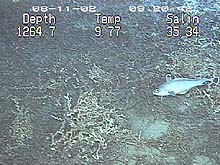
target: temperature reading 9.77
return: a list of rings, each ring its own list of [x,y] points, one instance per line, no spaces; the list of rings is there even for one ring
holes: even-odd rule
[[[108,26],[107,29],[108,27],[108,31],[109,37],[113,37],[114,36],[118,37],[119,36],[119,32],[121,28],[120,26]],[[100,37],[104,35],[103,30],[104,29],[100,26],[96,26],[95,29],[95,35],[96,37]]]
[[[119,32],[121,29],[120,23],[121,19],[122,18],[118,15],[102,15],[101,13],[97,13],[95,14],[96,18],[96,22],[97,24],[95,28],[95,36],[97,37],[101,37],[105,35],[107,30],[107,32],[109,37],[113,37],[114,36],[118,37],[119,36]]]

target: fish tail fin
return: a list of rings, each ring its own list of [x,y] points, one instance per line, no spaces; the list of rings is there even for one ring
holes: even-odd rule
[[[209,85],[213,83],[213,81],[212,80],[209,80],[205,81],[201,84],[204,85]]]
[[[219,77],[215,77],[215,78],[208,79],[208,80],[203,82],[203,85],[209,85],[213,84],[218,85],[220,82],[220,78]]]
[[[220,79],[219,81],[220,78],[218,77],[216,77],[212,79],[212,82],[217,85],[218,84],[220,83]]]

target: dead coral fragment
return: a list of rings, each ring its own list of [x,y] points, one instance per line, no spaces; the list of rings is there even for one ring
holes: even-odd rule
[[[100,67],[95,64],[94,65],[91,69],[88,70],[88,75],[91,80],[93,80],[94,83],[102,83],[107,84],[111,83],[111,77],[110,73],[109,73],[105,71]]]
[[[14,111],[15,117],[15,119],[12,124],[11,131],[11,136],[15,141],[17,145],[24,145],[26,139],[31,139],[33,136],[33,126],[31,122],[30,116],[28,112],[28,111],[21,107],[17,99],[13,99],[14,103],[15,101],[16,110]]]

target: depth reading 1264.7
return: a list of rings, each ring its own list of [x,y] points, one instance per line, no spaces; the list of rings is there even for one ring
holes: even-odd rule
[[[56,27],[55,28],[56,21],[56,17],[50,13],[48,14],[45,13],[43,16],[39,15],[31,15],[28,13],[23,13],[22,18],[22,25],[19,25],[17,29],[17,36],[20,37],[33,37],[37,36],[41,37],[46,35],[46,34],[53,37]],[[46,32],[45,28],[48,27],[49,31],[50,32]],[[42,24],[48,25],[50,26],[42,26]]]
[[[33,26],[18,26],[17,31],[18,31],[17,35],[19,36],[17,37],[33,37],[37,36],[41,37],[44,36],[42,29],[42,26],[37,26],[31,25]],[[52,36],[53,38],[54,34],[54,30],[57,28],[54,26],[49,26],[49,29],[51,29],[50,36]]]

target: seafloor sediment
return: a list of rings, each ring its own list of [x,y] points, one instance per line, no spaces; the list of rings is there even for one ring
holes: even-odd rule
[[[186,77],[190,78],[203,77],[220,77],[220,42],[219,38],[220,8],[218,1],[211,0],[206,2],[192,1],[168,1],[164,0],[151,2],[147,0],[131,1],[120,0],[116,1],[68,1],[55,0],[51,1],[34,1],[21,0],[17,1],[2,1],[0,7],[1,11],[0,24],[1,33],[0,44],[0,63],[0,107],[1,111],[0,120],[0,164],[46,164],[50,165],[61,164],[67,165],[71,164],[136,165],[190,165],[216,165],[220,163],[220,132],[220,91],[219,84],[191,89],[187,94],[174,97],[159,97],[152,94],[153,90],[165,81],[165,75],[169,73],[176,77]],[[97,6],[99,12],[108,15],[121,15],[121,30],[118,37],[110,37],[106,35],[97,39],[94,29],[96,25],[94,13],[82,12],[53,11],[57,18],[55,36],[33,37],[17,37],[16,29],[21,23],[22,13],[28,11],[33,6],[54,6],[71,7],[90,5]],[[129,12],[129,6],[162,6],[193,5],[195,9],[193,14],[197,14],[201,19],[199,36],[171,38],[166,37],[166,13],[149,11],[141,12]]]

